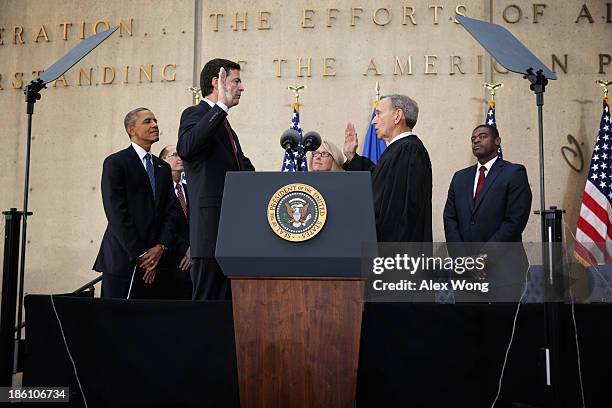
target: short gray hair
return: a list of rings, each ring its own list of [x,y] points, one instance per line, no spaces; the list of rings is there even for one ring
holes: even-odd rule
[[[403,95],[395,94],[385,95],[380,99],[389,98],[394,109],[399,109],[403,111],[408,128],[412,129],[416,126],[418,115],[419,110],[418,105],[414,100],[407,96]]]
[[[150,111],[150,109],[144,107],[141,107],[134,109],[127,113],[124,119],[124,126],[126,131],[127,131],[129,126],[133,124],[136,119],[137,113],[141,112],[142,111]]]

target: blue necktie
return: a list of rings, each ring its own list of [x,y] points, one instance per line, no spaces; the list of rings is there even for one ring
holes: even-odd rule
[[[146,171],[148,175],[152,190],[154,199],[155,197],[155,177],[152,162],[150,153],[147,153],[145,156],[146,167]]]

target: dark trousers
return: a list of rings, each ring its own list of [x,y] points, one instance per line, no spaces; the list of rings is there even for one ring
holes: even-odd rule
[[[220,267],[215,259],[211,258],[193,258],[193,262],[191,268],[191,278],[193,286],[192,300],[231,300],[231,289],[229,280],[224,276]]]
[[[193,291],[191,281],[190,272],[189,270],[183,271],[175,265],[167,267],[159,267],[157,280],[159,279],[160,290],[159,295],[159,299],[191,300]]]
[[[106,298],[118,298],[127,299],[128,293],[132,277],[131,272],[128,276],[103,273],[102,278],[101,297]],[[139,268],[137,268],[133,281],[129,299],[155,299],[159,297],[158,293],[160,289],[159,281],[156,276],[155,281],[151,284],[147,284],[142,280],[144,272]]]

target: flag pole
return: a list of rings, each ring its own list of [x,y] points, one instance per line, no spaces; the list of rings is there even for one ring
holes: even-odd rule
[[[603,97],[606,101],[608,98],[608,86],[611,85],[612,85],[612,81],[600,80],[598,80],[594,82],[598,84],[603,87]]]
[[[482,85],[490,91],[490,96],[489,105],[494,108],[495,102],[495,97],[496,91],[498,88],[502,88],[504,86],[503,83],[485,83]]]

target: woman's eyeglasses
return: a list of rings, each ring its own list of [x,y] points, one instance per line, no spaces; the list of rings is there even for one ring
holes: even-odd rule
[[[317,152],[313,152],[312,157],[313,155],[313,158],[321,157],[322,158],[326,158],[331,157],[331,154],[328,152],[319,152],[315,151]]]

